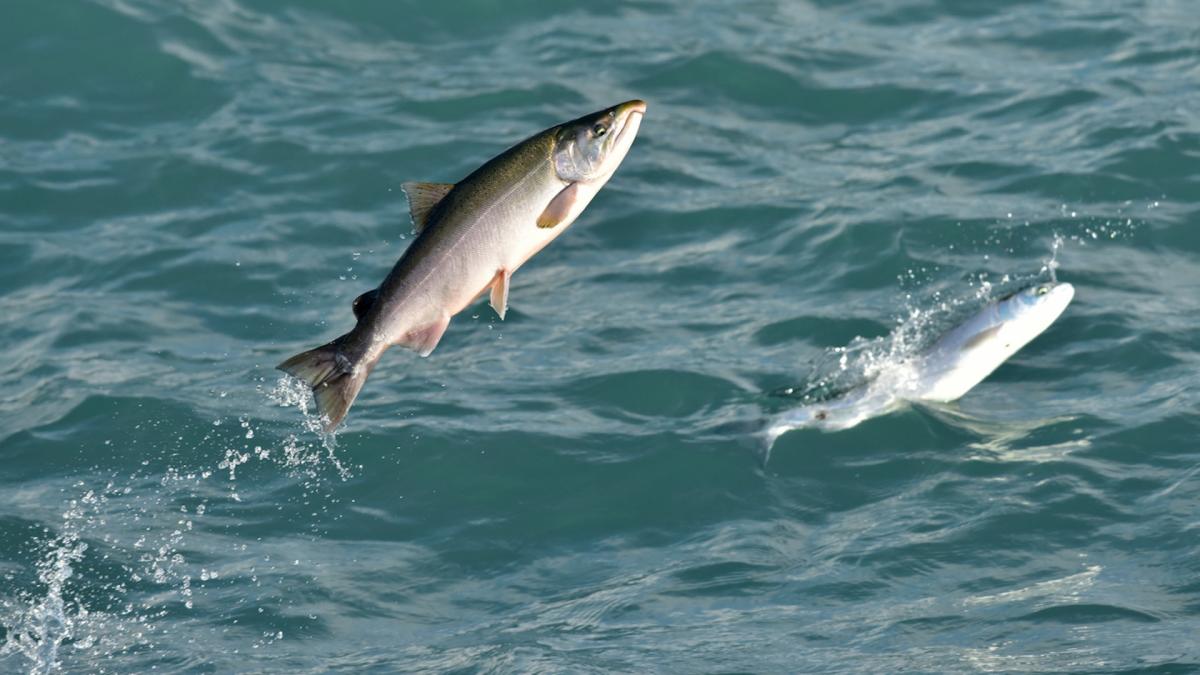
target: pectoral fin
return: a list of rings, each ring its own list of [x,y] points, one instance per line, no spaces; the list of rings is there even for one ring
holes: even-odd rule
[[[405,182],[401,186],[408,200],[414,231],[419,233],[427,225],[429,216],[438,203],[454,188],[454,184],[429,183],[421,182]]]
[[[572,183],[557,194],[551,201],[537,220],[537,227],[542,228],[553,228],[567,219],[578,194],[578,183]]]
[[[490,303],[502,321],[506,313],[509,281],[511,277],[510,271],[503,270],[498,270],[491,286],[490,299]]]
[[[447,328],[451,317],[447,314],[432,323],[408,333],[398,344],[415,351],[422,357],[428,356],[436,347]]]
[[[965,342],[963,346],[963,351],[969,351],[976,348],[991,339],[997,336],[1002,325],[997,325],[986,329],[978,333]]]

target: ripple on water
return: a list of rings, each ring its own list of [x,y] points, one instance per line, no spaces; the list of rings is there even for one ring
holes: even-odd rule
[[[562,8],[535,1],[433,5],[100,0],[76,4],[18,3],[6,12],[0,50],[13,65],[0,92],[0,314],[7,364],[0,404],[0,670],[72,672],[410,670],[582,671],[1101,671],[1186,668],[1197,661],[1196,467],[1197,222],[1194,9],[1187,1],[1098,9],[1078,3],[826,2],[738,5],[712,1]],[[635,150],[573,229],[518,272],[505,322],[480,303],[457,317],[435,355],[387,354],[334,442],[317,434],[307,389],[271,370],[281,359],[350,328],[349,301],[384,276],[412,237],[399,182],[457,180],[515,140],[559,120],[636,96],[651,101]],[[753,434],[776,403],[763,392],[837,372],[857,377],[931,338],[960,311],[1035,276],[1073,282],[1078,296],[1060,321],[956,405],[906,408],[841,434],[789,433],[765,464]]]

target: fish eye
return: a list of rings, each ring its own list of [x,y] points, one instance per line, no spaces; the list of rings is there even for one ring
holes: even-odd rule
[[[602,124],[595,124],[592,128],[593,135],[597,138],[603,137],[608,131],[607,127]]]
[[[1044,285],[1037,288],[1036,295],[1041,296],[1047,294],[1049,291],[1049,287]]]

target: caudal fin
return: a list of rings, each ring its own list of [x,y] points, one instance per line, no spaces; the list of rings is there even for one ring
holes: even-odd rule
[[[325,419],[324,431],[331,431],[343,420],[378,358],[353,363],[339,348],[340,339],[314,349],[298,354],[280,364],[278,369],[307,383],[312,389],[316,403],[318,414]]]

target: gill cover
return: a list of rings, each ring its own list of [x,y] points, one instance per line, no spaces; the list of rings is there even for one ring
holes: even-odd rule
[[[635,117],[644,113],[646,105],[643,101],[633,100],[564,124],[559,128],[554,155],[555,170],[559,178],[567,182],[589,181],[609,175],[623,157],[625,152],[613,152],[624,139],[624,133]]]

